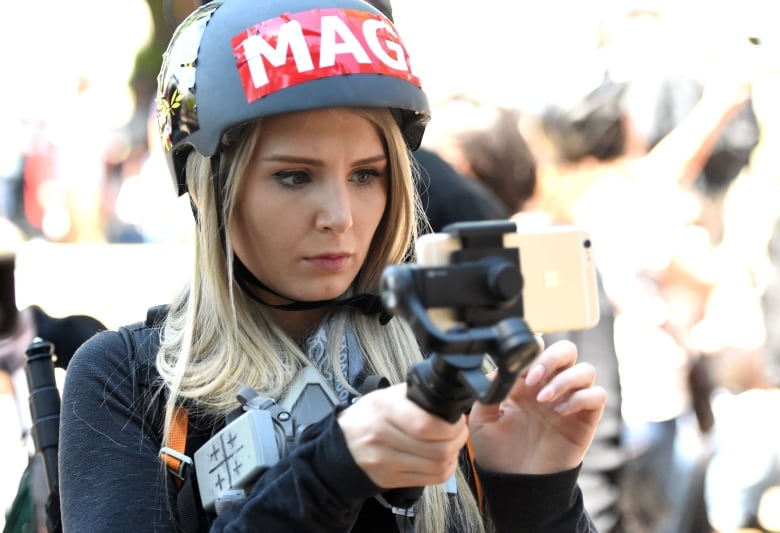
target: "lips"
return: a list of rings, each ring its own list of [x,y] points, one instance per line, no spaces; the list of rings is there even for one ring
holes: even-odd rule
[[[347,253],[336,253],[332,254],[324,254],[307,258],[308,262],[317,268],[328,271],[336,271],[340,270],[346,266],[350,259],[351,255]]]

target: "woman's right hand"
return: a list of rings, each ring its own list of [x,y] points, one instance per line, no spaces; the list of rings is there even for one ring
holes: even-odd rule
[[[458,456],[468,437],[468,429],[464,415],[454,425],[422,409],[406,397],[407,384],[400,384],[371,392],[340,413],[338,420],[353,459],[375,484],[384,489],[425,486],[443,483],[448,480],[458,467]]]

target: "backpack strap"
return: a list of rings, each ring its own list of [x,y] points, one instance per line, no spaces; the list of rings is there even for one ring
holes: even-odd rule
[[[482,486],[477,472],[475,460],[475,453],[471,436],[469,435],[467,442],[467,452],[473,478],[474,490],[480,512],[485,513]]]
[[[179,405],[175,409],[173,415],[171,428],[166,441],[167,446],[161,448],[158,454],[170,473],[174,476],[177,489],[181,489],[184,481],[189,478],[193,464],[192,459],[185,454],[189,421],[188,412],[184,406]]]
[[[149,374],[153,369],[153,355],[159,347],[159,328],[167,313],[168,305],[161,305],[148,308],[146,319],[142,322],[119,328],[119,332],[125,342],[129,356],[138,370],[146,365],[147,384],[152,382]],[[189,478],[193,460],[185,454],[188,433],[189,419],[187,411],[183,406],[178,406],[173,415],[171,430],[159,453],[160,458],[174,478],[177,489],[181,488],[185,480]],[[161,407],[159,413],[163,413],[165,408]],[[139,346],[143,348],[142,352],[137,351]]]
[[[188,411],[186,404],[179,404],[174,411],[169,434],[159,454],[160,459],[172,477],[176,487],[177,531],[191,533],[207,530],[214,518],[200,506],[200,498],[193,466],[192,454],[211,437],[212,429],[201,427]],[[156,382],[156,369],[153,358],[159,346],[160,328],[167,314],[168,305],[148,308],[146,320],[119,330],[125,340],[128,351],[143,375],[142,381],[148,385]],[[150,411],[156,420],[153,425],[158,431],[162,430],[163,424],[162,420],[165,409],[165,395],[160,395],[160,405]],[[138,360],[139,356],[146,358],[142,361]],[[141,354],[137,351],[141,346]]]

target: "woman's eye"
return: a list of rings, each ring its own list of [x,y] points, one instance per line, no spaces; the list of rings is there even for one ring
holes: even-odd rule
[[[376,169],[362,169],[354,172],[354,181],[360,184],[368,184],[374,179],[383,175]]]
[[[309,175],[303,171],[281,171],[274,175],[279,182],[286,186],[293,187],[300,186],[311,181]]]

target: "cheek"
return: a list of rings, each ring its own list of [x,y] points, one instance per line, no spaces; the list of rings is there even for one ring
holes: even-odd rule
[[[359,213],[355,214],[355,227],[360,228],[356,233],[356,237],[359,241],[363,252],[361,259],[361,263],[365,262],[368,256],[373,241],[383,219],[387,204],[387,193],[377,196],[365,201],[361,205]]]
[[[281,215],[280,210],[271,203],[261,202],[251,202],[251,197],[247,197],[236,206],[235,213],[231,230],[231,235],[235,249],[245,261],[251,260],[253,256],[261,255],[265,248],[274,247],[274,241],[282,238],[280,233],[290,225],[281,223],[285,219]]]
[[[355,219],[360,221],[360,226],[364,228],[373,235],[382,219],[387,205],[388,197],[386,189],[381,190],[367,198],[360,199],[356,204],[357,208],[354,214]]]

